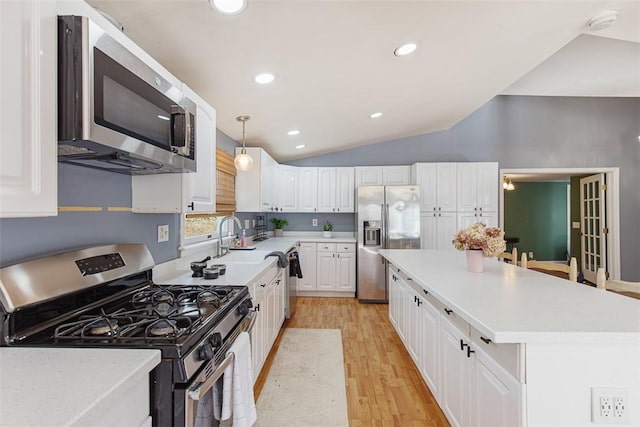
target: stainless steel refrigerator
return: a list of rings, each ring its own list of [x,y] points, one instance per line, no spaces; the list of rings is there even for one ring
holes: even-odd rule
[[[360,302],[388,302],[388,268],[386,263],[379,253],[379,249],[420,249],[420,189],[416,184],[407,186],[359,186],[356,191],[357,206],[356,223],[358,248],[357,259],[357,296]]]

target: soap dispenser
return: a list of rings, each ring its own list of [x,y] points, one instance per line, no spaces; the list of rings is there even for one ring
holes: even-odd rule
[[[240,246],[244,248],[248,247],[247,246],[247,243],[246,230],[243,229],[240,242]]]

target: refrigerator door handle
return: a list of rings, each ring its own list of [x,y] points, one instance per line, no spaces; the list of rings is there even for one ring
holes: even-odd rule
[[[384,247],[389,250],[389,240],[390,242],[389,235],[389,205],[385,204],[383,209],[384,221],[383,231],[384,235]]]

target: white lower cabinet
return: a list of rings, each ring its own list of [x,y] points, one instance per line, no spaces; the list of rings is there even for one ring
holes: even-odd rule
[[[256,319],[251,333],[253,380],[256,380],[273,345],[278,335],[281,326],[284,320],[285,270],[273,266],[266,271],[259,277],[254,282],[250,287]]]
[[[511,427],[524,425],[524,400],[525,384],[519,380],[525,378],[520,357],[520,348],[518,344],[496,344],[483,336],[464,320],[391,264],[389,270],[389,317],[428,386],[452,426],[497,427]]]
[[[355,292],[356,264],[355,243],[310,243],[300,243],[299,256],[303,278],[298,280],[297,289],[304,296],[354,296]]]

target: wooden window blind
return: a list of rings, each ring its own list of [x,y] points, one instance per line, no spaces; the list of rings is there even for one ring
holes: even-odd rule
[[[236,211],[235,188],[235,183],[236,169],[234,163],[234,157],[228,153],[220,149],[216,149],[216,212],[223,214],[231,214]]]

